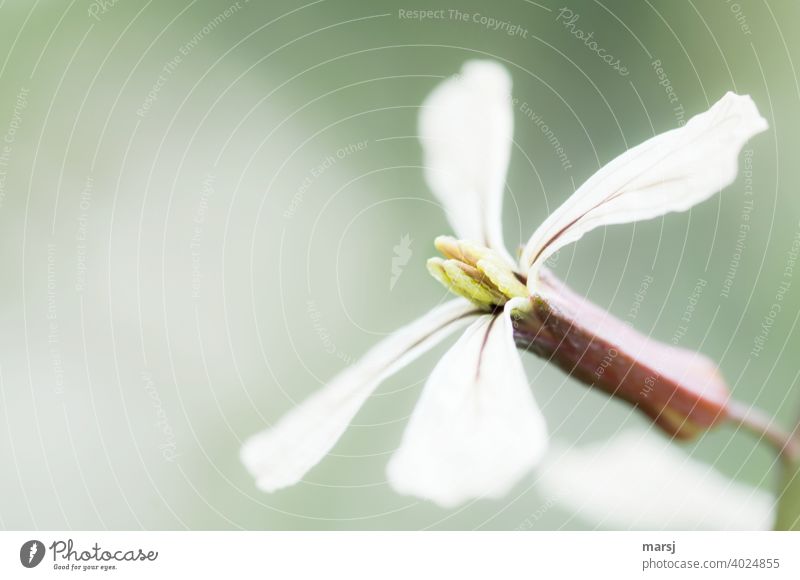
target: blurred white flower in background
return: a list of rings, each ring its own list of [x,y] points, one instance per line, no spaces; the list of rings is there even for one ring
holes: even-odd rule
[[[504,247],[501,223],[502,197],[512,142],[513,122],[510,75],[500,64],[486,61],[466,62],[461,74],[441,82],[424,103],[418,128],[424,151],[426,181],[443,206],[458,238],[439,238],[436,245],[446,257],[429,261],[430,272],[462,298],[441,305],[373,347],[364,357],[286,415],[275,426],[250,438],[242,448],[241,459],[262,490],[270,492],[296,483],[330,451],[353,418],[380,382],[466,323],[472,323],[432,371],[388,471],[389,483],[399,492],[432,500],[450,508],[475,497],[500,497],[543,459],[548,445],[545,421],[533,398],[516,348],[512,315],[529,311],[532,297],[547,292],[540,275],[543,262],[557,250],[598,226],[645,220],[698,204],[735,180],[738,154],[745,141],[768,127],[750,98],[729,93],[706,112],[691,119],[684,127],[659,135],[620,155],[595,174],[532,234],[518,264]]]
[[[714,469],[687,455],[668,440],[649,431],[627,430],[606,441],[596,442],[580,447],[554,447],[539,472],[538,482],[544,495],[556,498],[555,503],[588,523],[601,528],[623,529],[728,530],[769,530],[773,525],[775,499],[771,494],[729,479]]]

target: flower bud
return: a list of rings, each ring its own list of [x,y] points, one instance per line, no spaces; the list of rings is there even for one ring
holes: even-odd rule
[[[465,298],[485,310],[490,311],[502,304],[507,300],[490,282],[480,271],[469,265],[454,259],[444,260],[437,258],[432,258],[427,261],[428,271],[452,292]]]
[[[529,296],[529,290],[506,260],[499,253],[475,243],[456,239],[449,236],[441,236],[435,239],[435,247],[448,259],[432,258],[428,261],[429,272],[451,291],[472,301],[483,309],[490,310],[503,306],[509,299]]]

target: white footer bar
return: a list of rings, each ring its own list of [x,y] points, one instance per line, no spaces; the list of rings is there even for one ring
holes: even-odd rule
[[[192,573],[204,578],[225,575],[232,580],[253,578],[308,579],[346,578],[350,580],[365,579],[456,578],[460,580],[496,578],[560,578],[564,577],[777,579],[800,579],[800,533],[772,532],[552,532],[44,532],[1,532],[0,537],[0,578],[193,578]]]

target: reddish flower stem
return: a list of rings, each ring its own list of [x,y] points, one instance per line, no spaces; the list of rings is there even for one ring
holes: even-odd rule
[[[774,424],[774,419],[762,410],[748,406],[732,399],[728,405],[728,416],[730,421],[771,444],[778,452],[782,460],[788,465],[794,465],[800,458],[800,444],[794,434],[786,431],[779,426]]]
[[[574,292],[546,270],[542,272],[540,289],[531,300],[532,309],[515,321],[515,339],[518,347],[548,359],[572,376],[591,387],[600,389],[635,406],[646,414],[671,437],[687,439],[725,422],[739,425],[772,445],[785,461],[793,463],[800,458],[800,445],[795,437],[779,428],[765,413],[732,400],[726,384],[713,361],[700,353],[655,341]]]
[[[690,439],[725,420],[728,389],[715,364],[702,354],[655,341],[574,292],[547,272],[543,272],[537,292],[531,300],[532,309],[515,322],[515,339],[518,347],[544,357],[578,380],[635,406],[646,414],[669,435],[681,439]]]

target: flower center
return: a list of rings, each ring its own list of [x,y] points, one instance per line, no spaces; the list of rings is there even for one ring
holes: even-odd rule
[[[435,257],[428,260],[427,265],[429,272],[447,288],[452,292],[468,299],[483,309],[490,311],[502,306],[511,298],[531,296],[529,290],[519,279],[512,266],[497,252],[475,243],[456,239],[449,236],[441,236],[435,239],[434,245],[446,259]]]

